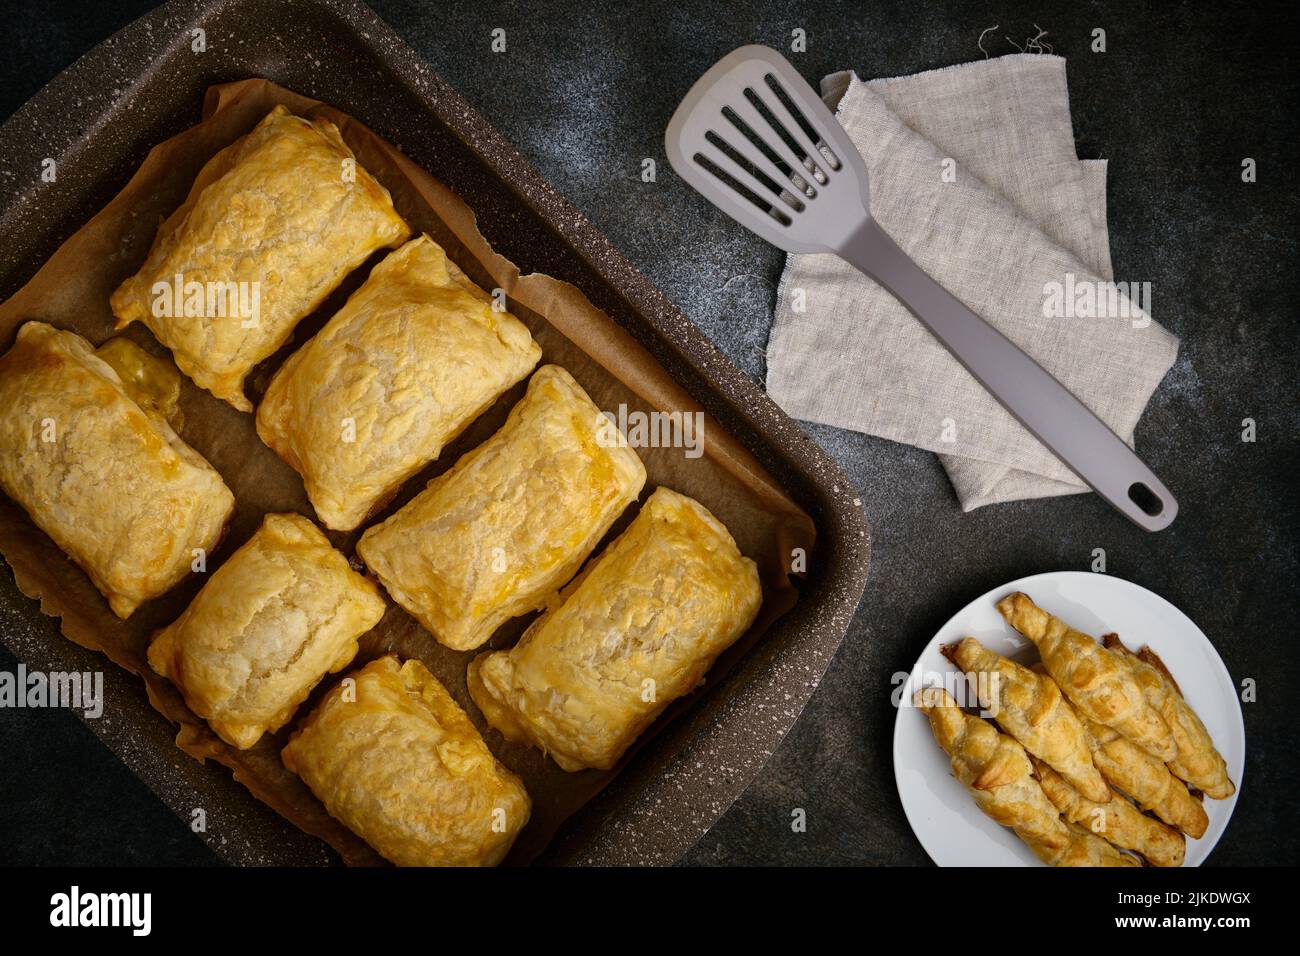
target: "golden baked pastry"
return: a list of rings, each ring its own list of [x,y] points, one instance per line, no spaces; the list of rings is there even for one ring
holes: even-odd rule
[[[1072,823],[1065,823],[1070,839],[1063,848],[1045,844],[1038,841],[1026,841],[1034,853],[1044,862],[1053,867],[1134,867],[1142,865],[1135,857],[1122,852],[1104,839]]]
[[[324,328],[286,361],[275,376],[257,413],[257,433],[301,476],[320,521],[333,530],[352,530],[396,492],[402,483],[439,455],[442,448],[507,390],[530,372],[542,354],[525,326],[511,314],[493,310],[490,297],[475,286],[428,236],[419,236],[385,258]]]
[[[345,668],[358,651],[357,639],[379,621],[387,607],[376,586],[351,569],[347,561],[312,522],[298,514],[269,514],[255,534],[216,571],[180,617],[156,635],[147,653],[152,668],[175,683],[192,711],[206,719],[219,737],[241,750],[253,747],[264,733],[281,728],[325,674]]]
[[[1025,594],[1017,592],[997,602],[997,608],[1010,625],[1036,645],[1047,671],[1082,715],[1116,730],[1160,760],[1171,760],[1177,756],[1176,746],[1162,716],[1147,703],[1143,692],[1130,672],[1093,638],[1076,630],[1039,607]]]
[[[143,410],[165,420],[175,428],[181,427],[183,420],[179,407],[181,392],[181,376],[173,363],[153,356],[125,336],[117,336],[106,341],[95,350],[95,354],[114,369],[127,393]]]
[[[1180,867],[1184,861],[1186,840],[1178,830],[1142,813],[1124,797],[1117,794],[1102,802],[1094,802],[1084,797],[1063,777],[1045,763],[1031,757],[1043,791],[1068,821],[1079,824],[1117,847],[1135,851],[1156,867]]]
[[[980,704],[1003,729],[1033,754],[1059,770],[1068,780],[1091,800],[1103,803],[1112,796],[1102,776],[1093,763],[1082,724],[1054,681],[989,650],[972,637],[966,637],[957,644],[942,649],[943,654],[968,674],[977,676],[976,686]]]
[[[914,704],[927,716],[934,738],[949,756],[953,774],[972,796],[980,810],[996,822],[1011,829],[1037,853],[1048,850],[1063,851],[1069,846],[1072,837],[1055,806],[1051,803],[1035,778],[1029,759],[1021,745],[983,719],[964,713],[950,694],[941,687],[919,689],[914,696]]]
[[[1235,786],[1229,777],[1225,760],[1217,750],[1208,731],[1194,710],[1185,700],[1177,684],[1159,656],[1148,647],[1144,647],[1136,654],[1124,646],[1117,635],[1104,635],[1103,642],[1131,671],[1146,696],[1148,703],[1160,713],[1169,727],[1178,751],[1177,757],[1166,764],[1174,774],[1212,798],[1225,799],[1235,793]]]
[[[1194,838],[1202,837],[1208,827],[1208,816],[1201,802],[1191,795],[1186,786],[1172,774],[1164,763],[1113,729],[1085,719],[1085,725],[1094,762],[1110,784],[1132,797],[1141,808],[1152,812],[1162,820]]]
[[[367,530],[356,547],[359,555],[387,588],[389,594],[443,644],[459,651],[479,647],[504,621],[540,608],[569,580],[626,506],[636,499],[645,481],[645,469],[636,453],[625,444],[609,440],[609,423],[568,372],[549,364],[533,374],[526,393],[497,432],[433,481],[413,500],[381,524]]]
[[[513,650],[482,654],[470,664],[468,679],[471,696],[487,718],[506,738],[542,747],[564,770],[609,769],[670,702],[694,689],[719,655],[750,627],[761,606],[762,594],[755,563],[741,554],[727,529],[697,501],[661,487],[650,496],[633,522],[527,630]]]
[[[12,348],[0,360],[0,486],[64,552],[83,568],[119,618],[127,618],[141,603],[166,592],[189,573],[197,551],[209,552],[218,544],[234,505],[234,497],[212,466],[174,432],[163,416],[147,412],[134,401],[116,371],[81,336],[34,321],[23,325]]]
[[[1194,838],[1202,836],[1208,826],[1208,817],[1200,801],[1193,797],[1185,785],[1172,774],[1164,763],[1114,729],[1092,720],[1080,714],[1094,764],[1112,788],[1132,798],[1139,808],[1152,813],[1167,824]],[[1046,676],[1047,669],[1041,661],[1033,665],[1034,672]]]
[[[371,662],[336,685],[294,731],[281,756],[286,767],[300,776],[333,815],[390,861],[401,866],[492,866],[501,861],[530,817],[531,802],[521,780],[494,758],[466,714],[422,664],[412,659],[400,664],[388,655]]]
[[[201,387],[243,411],[253,410],[242,389],[246,374],[285,343],[295,325],[318,306],[346,275],[379,248],[398,245],[411,231],[393,207],[388,191],[359,165],[332,122],[304,120],[278,105],[248,134],[214,156],[201,170],[184,203],[162,224],[142,268],[113,293],[110,303],[119,328],[142,320],[172,353],[179,368]]]

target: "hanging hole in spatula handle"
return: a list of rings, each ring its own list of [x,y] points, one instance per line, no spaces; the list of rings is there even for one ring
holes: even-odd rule
[[[1129,498],[1146,514],[1152,517],[1158,517],[1164,509],[1164,503],[1157,494],[1150,489],[1147,485],[1141,482],[1134,482],[1128,489]]]

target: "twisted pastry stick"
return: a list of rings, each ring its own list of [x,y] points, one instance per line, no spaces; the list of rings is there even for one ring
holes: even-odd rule
[[[1103,642],[1129,669],[1142,689],[1149,704],[1160,713],[1170,730],[1177,749],[1177,757],[1167,762],[1169,769],[1178,777],[1214,799],[1224,799],[1235,793],[1235,786],[1228,775],[1226,763],[1199,717],[1182,696],[1180,689],[1158,656],[1147,646],[1135,654],[1124,646],[1116,634],[1103,637]]]
[[[1037,645],[1042,660],[1052,677],[1081,714],[1118,731],[1161,761],[1177,759],[1177,748],[1163,717],[1147,703],[1144,693],[1130,672],[1093,638],[1074,629],[1035,605],[1027,595],[1017,592],[998,602],[997,608],[1011,626]]]
[[[1186,840],[1180,832],[1142,813],[1124,797],[1117,795],[1102,803],[1088,800],[1070,785],[1065,778],[1045,763],[1035,759],[1034,764],[1042,788],[1067,821],[1079,824],[1118,847],[1135,851],[1153,865],[1161,867],[1175,867],[1183,865]]]
[[[1029,752],[1060,772],[1071,785],[1091,800],[1103,803],[1111,798],[1110,790],[1093,762],[1082,724],[1054,681],[989,650],[973,637],[966,637],[957,644],[941,649],[945,656],[967,673],[977,675],[976,685],[981,706],[992,715],[1000,727],[1023,745]]]
[[[1036,847],[1062,852],[1068,851],[1072,837],[1059,813],[1032,775],[1032,768],[1022,747],[984,720],[965,714],[944,688],[929,688],[916,691],[914,702],[928,717],[934,737],[949,756],[953,773],[973,797],[981,810],[996,822],[1011,829],[1037,853]]]

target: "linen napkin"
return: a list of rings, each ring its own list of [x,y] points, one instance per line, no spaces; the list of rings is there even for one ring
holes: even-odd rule
[[[878,222],[917,263],[974,311],[1002,331],[1078,397],[1131,446],[1134,428],[1153,391],[1175,360],[1178,340],[1148,316],[1142,291],[1115,299],[1110,260],[1105,201],[1106,161],[1079,161],[1075,151],[1063,59],[1053,55],[1017,54],[905,77],[864,82],[852,73],[832,74],[822,84],[823,95],[862,154],[870,176],[871,210]],[[782,277],[767,354],[769,395],[794,417],[880,436],[938,452],[964,511],[997,502],[1084,492],[1088,488],[1000,406],[891,294],[833,255],[790,255]],[[1075,295],[1093,288],[1093,305]],[[1110,308],[1096,308],[1101,295]]]

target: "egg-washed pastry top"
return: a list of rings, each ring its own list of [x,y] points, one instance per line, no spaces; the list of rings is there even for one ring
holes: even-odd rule
[[[528,375],[542,354],[525,326],[511,314],[493,310],[490,297],[475,286],[428,236],[419,236],[386,257],[323,329],[287,360],[272,381],[257,413],[257,430],[262,439],[303,476],[305,487],[320,520],[332,530],[352,530],[396,492],[401,484],[440,454],[441,449],[510,387]]]
[[[358,639],[381,619],[387,606],[376,586],[354,571],[313,522],[298,514],[269,514],[249,541],[219,567],[182,615],[155,636],[147,654],[150,665],[178,687],[191,710],[205,719],[222,739],[241,750],[252,747],[265,732],[274,732],[287,723],[324,674],[345,668],[357,653]]]
[[[125,336],[117,336],[103,343],[95,349],[95,354],[113,368],[129,396],[147,413],[164,419],[175,428],[180,428],[184,418],[179,406],[182,388],[182,377],[172,362],[153,356]]]
[[[548,364],[532,375],[526,394],[512,410],[505,424],[486,442],[462,456],[449,471],[431,481],[421,493],[383,523],[367,530],[356,547],[359,555],[397,601],[443,644],[459,651],[479,647],[504,621],[540,608],[574,574],[626,506],[635,500],[645,481],[644,464],[566,370]]]
[[[661,486],[651,495],[629,527],[593,561],[544,614],[533,622],[512,650],[480,654],[469,666],[469,693],[491,725],[509,739],[542,747],[563,770],[610,769],[671,701],[693,690],[718,656],[751,626],[763,600],[755,562],[742,556],[727,529],[699,502]]]
[[[85,571],[119,618],[126,618],[143,602],[164,593],[190,573],[196,550],[207,553],[217,546],[234,506],[234,497],[214,468],[178,436],[163,416],[142,410],[115,371],[82,336],[34,320],[23,325],[12,348],[0,360],[0,489],[25,509],[35,523]]]
[[[397,246],[411,231],[393,207],[389,193],[357,161],[332,122],[304,120],[278,105],[248,134],[214,156],[201,170],[184,203],[162,224],[142,268],[115,291],[110,301],[119,328],[142,320],[172,353],[179,368],[201,387],[243,411],[253,410],[242,389],[246,374],[285,343],[295,325],[318,306],[343,278],[379,248]]]
[[[490,866],[501,862],[530,816],[531,802],[521,780],[494,758],[471,721],[443,687],[420,662],[384,656],[345,677],[297,727],[281,754],[286,768],[300,776],[331,813],[388,860],[400,866]]]

